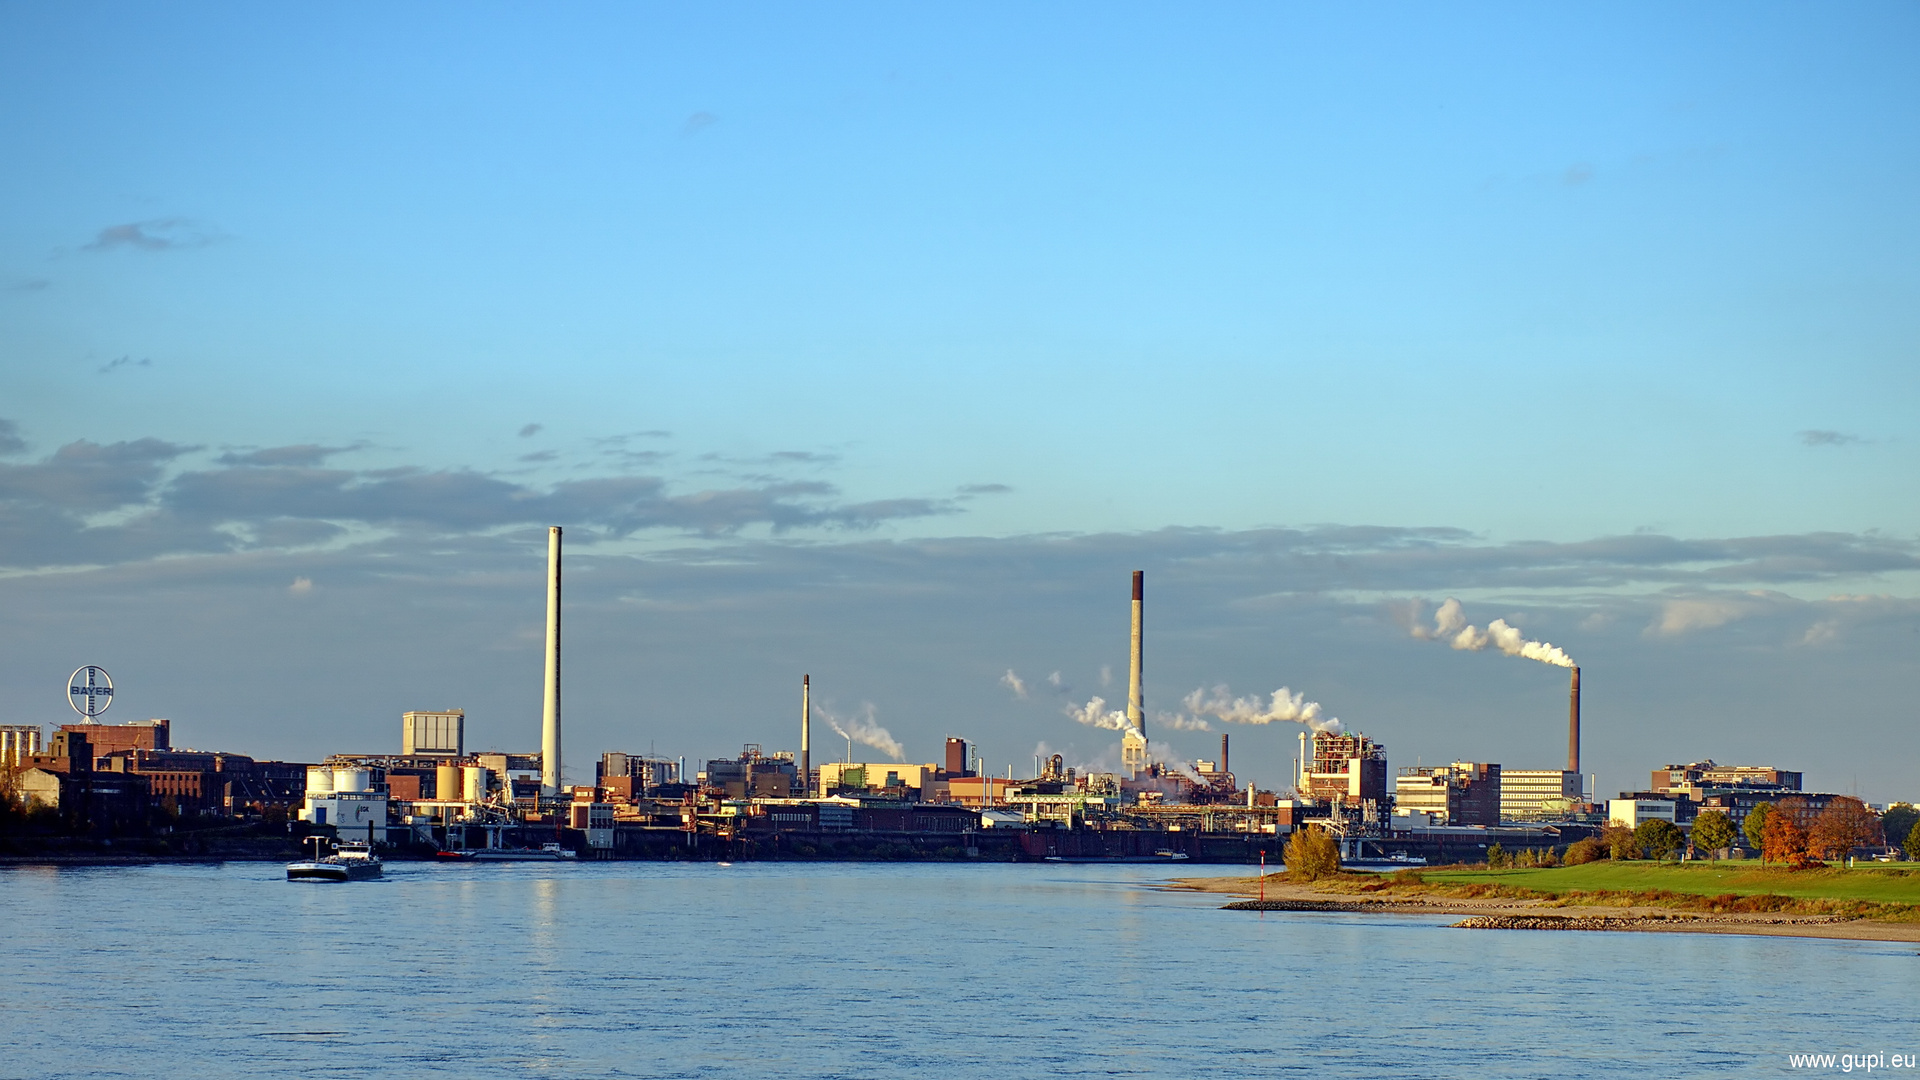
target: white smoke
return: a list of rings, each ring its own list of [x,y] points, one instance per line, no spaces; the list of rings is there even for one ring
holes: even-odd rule
[[[1083,706],[1069,705],[1063,708],[1063,713],[1079,723],[1089,726],[1108,730],[1125,731],[1133,729],[1125,712],[1117,710],[1108,710],[1106,700],[1097,696],[1092,698]]]
[[[1204,785],[1206,782],[1192,766],[1189,761],[1176,757],[1166,743],[1163,741],[1150,744],[1149,751],[1149,759],[1154,763],[1161,765],[1164,769],[1175,772],[1196,784]]]
[[[999,681],[1010,689],[1016,698],[1024,700],[1028,698],[1028,691],[1025,683],[1010,667]]]
[[[883,727],[876,722],[874,705],[866,704],[859,715],[847,718],[838,717],[817,705],[813,707],[824,715],[830,727],[842,737],[879,751],[895,761],[904,760],[904,747]]]
[[[1293,692],[1283,685],[1264,701],[1258,696],[1234,697],[1226,684],[1218,684],[1210,691],[1204,688],[1194,690],[1183,700],[1188,712],[1212,716],[1229,723],[1263,725],[1279,722],[1300,723],[1315,731],[1338,733],[1345,729],[1337,718],[1324,717],[1320,703],[1305,700],[1304,694]]]
[[[1562,650],[1549,643],[1527,639],[1518,629],[1497,618],[1491,621],[1484,631],[1468,623],[1458,599],[1448,598],[1436,612],[1433,628],[1429,629],[1415,622],[1411,629],[1412,635],[1420,639],[1446,641],[1454,650],[1479,651],[1491,645],[1504,654],[1534,660],[1556,666],[1570,668],[1575,666],[1572,658]]]
[[[1212,731],[1211,727],[1205,719],[1183,713],[1173,713],[1162,711],[1154,714],[1153,723],[1155,730],[1198,731]]]

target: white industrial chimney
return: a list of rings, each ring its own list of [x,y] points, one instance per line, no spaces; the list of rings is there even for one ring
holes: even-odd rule
[[[1129,694],[1126,712],[1128,728],[1122,735],[1121,756],[1123,772],[1135,778],[1151,769],[1148,743],[1144,730],[1144,704],[1142,678],[1143,656],[1143,571],[1134,571],[1132,582],[1130,659],[1129,666]]]
[[[549,566],[542,734],[542,794],[557,797],[561,792],[562,774],[561,719],[561,614],[562,528],[553,525],[549,531]]]
[[[1127,720],[1132,729],[1144,736],[1144,708],[1142,680],[1143,670],[1143,571],[1134,571],[1132,583],[1129,694],[1127,709]]]

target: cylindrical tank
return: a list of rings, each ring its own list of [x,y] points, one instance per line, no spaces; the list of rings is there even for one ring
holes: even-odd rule
[[[470,803],[478,803],[486,801],[488,784],[491,777],[491,770],[477,766],[468,766],[463,768],[464,783],[463,794],[464,800]]]
[[[308,767],[307,774],[306,791],[307,795],[325,795],[332,794],[334,790],[333,771],[329,768],[321,766]]]
[[[367,792],[371,789],[370,771],[364,768],[352,767],[341,767],[334,770],[333,787],[336,792],[349,793]]]
[[[436,786],[436,798],[445,801],[454,801],[461,798],[461,770],[459,766],[451,765],[440,765],[435,768]]]

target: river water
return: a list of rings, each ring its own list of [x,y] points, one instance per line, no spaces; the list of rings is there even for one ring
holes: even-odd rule
[[[0,904],[9,937],[0,964],[0,1076],[255,1077],[995,1077],[1659,1077],[1795,1075],[1788,1053],[1919,1052],[1920,951],[1911,945],[1712,935],[1454,930],[1443,917],[1226,912],[1217,896],[1156,889],[1167,867],[836,863],[496,865],[391,864],[383,882],[288,884],[276,863],[0,870]],[[1244,868],[1193,867],[1180,873],[1245,872]]]

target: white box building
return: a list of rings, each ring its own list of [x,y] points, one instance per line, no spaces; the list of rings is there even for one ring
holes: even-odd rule
[[[460,709],[439,711],[411,711],[403,714],[402,754],[410,756],[435,756],[464,757],[464,711]]]

